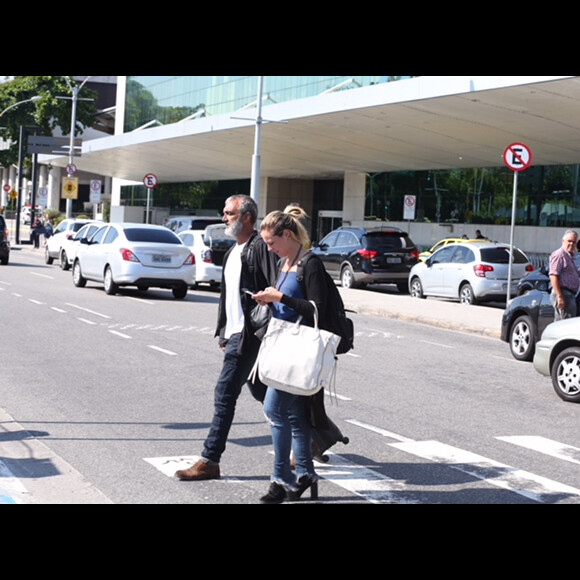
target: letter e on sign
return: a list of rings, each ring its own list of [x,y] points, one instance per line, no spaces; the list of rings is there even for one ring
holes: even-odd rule
[[[522,143],[514,143],[509,145],[504,152],[504,163],[512,170],[517,172],[525,170],[530,167],[532,160],[532,153],[528,146]]]
[[[158,179],[156,175],[152,173],[148,173],[144,178],[144,184],[147,189],[153,189],[157,188],[158,184]]]

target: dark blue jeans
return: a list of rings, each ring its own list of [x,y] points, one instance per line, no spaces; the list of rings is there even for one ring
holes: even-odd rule
[[[241,355],[237,353],[241,334],[235,334],[229,340],[226,346],[222,369],[214,391],[214,414],[209,433],[205,441],[202,453],[202,457],[210,460],[219,463],[226,446],[227,439],[233,422],[237,400],[253,366],[257,355],[257,348],[252,348],[250,353]]]

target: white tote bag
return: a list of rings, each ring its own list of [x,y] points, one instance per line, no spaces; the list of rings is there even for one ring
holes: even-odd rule
[[[331,388],[335,378],[337,360],[336,351],[341,337],[318,327],[318,312],[316,306],[312,301],[315,309],[314,328],[300,324],[302,316],[295,323],[272,317],[268,325],[267,331],[262,340],[256,363],[250,375],[250,379],[256,375],[265,384],[276,389],[303,396],[313,395],[323,388]]]

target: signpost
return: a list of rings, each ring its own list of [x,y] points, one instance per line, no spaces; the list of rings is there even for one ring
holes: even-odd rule
[[[102,203],[102,181],[94,179],[90,181],[90,197],[89,201],[93,204],[93,216],[95,220],[97,216],[98,205]]]
[[[404,214],[403,218],[408,221],[408,232],[410,232],[410,221],[415,220],[416,200],[416,195],[405,195],[404,200]]]
[[[504,161],[508,168],[514,171],[514,175],[512,201],[512,212],[510,234],[510,251],[508,275],[507,291],[506,306],[509,302],[511,297],[511,280],[514,246],[514,229],[516,217],[517,205],[517,179],[518,173],[529,168],[532,162],[533,157],[530,149],[527,145],[517,142],[508,146],[505,150],[503,155]]]
[[[159,183],[158,184],[158,179],[156,175],[152,173],[149,173],[145,175],[143,182],[147,190],[147,200],[146,219],[146,223],[149,224],[150,208],[150,200],[151,190],[157,188]]]

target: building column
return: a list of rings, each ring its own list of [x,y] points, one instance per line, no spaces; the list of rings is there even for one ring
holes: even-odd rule
[[[365,209],[366,187],[366,173],[344,173],[343,204],[343,224],[361,223],[364,221]]]
[[[60,189],[62,172],[62,168],[58,167],[52,167],[47,173],[48,180],[47,184],[48,190],[48,194],[47,207],[58,211],[60,207]]]

